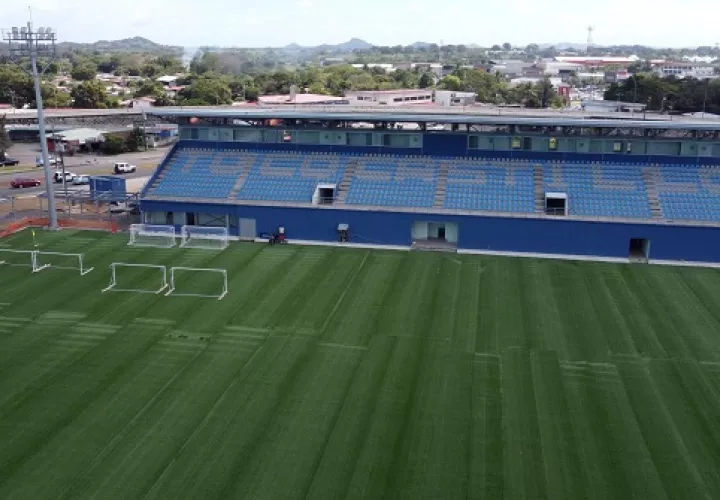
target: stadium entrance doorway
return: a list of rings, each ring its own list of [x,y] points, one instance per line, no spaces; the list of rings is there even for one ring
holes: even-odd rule
[[[650,240],[641,238],[631,238],[629,246],[629,260],[632,262],[648,263],[649,259],[650,251]]]
[[[418,222],[413,222],[412,231],[412,248],[422,250],[456,251],[458,238],[458,227],[457,223],[443,222]]]

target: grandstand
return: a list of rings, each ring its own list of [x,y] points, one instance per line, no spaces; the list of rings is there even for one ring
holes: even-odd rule
[[[258,109],[251,111],[221,110],[153,110],[151,114],[179,124],[181,140],[161,164],[144,191],[141,204],[144,222],[225,226],[233,237],[253,239],[282,225],[292,240],[338,241],[341,226],[352,243],[405,246],[438,243],[459,251],[527,252],[621,258],[628,258],[639,240],[656,260],[720,261],[707,239],[720,241],[715,227],[720,223],[720,126],[714,123],[474,116],[384,112],[360,113]],[[354,122],[373,123],[373,130],[353,128]],[[413,132],[394,126],[399,123],[414,123]]]

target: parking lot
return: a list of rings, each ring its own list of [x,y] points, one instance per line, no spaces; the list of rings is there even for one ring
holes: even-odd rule
[[[113,175],[113,165],[117,162],[126,162],[137,166],[137,171],[132,174],[125,174],[130,179],[148,177],[164,156],[168,149],[162,148],[145,152],[130,153],[116,156],[108,156],[85,154],[80,154],[65,157],[65,170],[74,174],[95,175]],[[39,192],[46,190],[43,169],[35,167],[36,157],[41,155],[39,144],[16,144],[8,151],[8,155],[20,161],[19,169],[15,167],[0,169],[0,197],[16,195],[20,192],[27,194]],[[42,181],[42,186],[37,188],[11,189],[10,184],[11,180],[20,177],[29,177],[36,178]],[[62,184],[55,184],[56,189]]]

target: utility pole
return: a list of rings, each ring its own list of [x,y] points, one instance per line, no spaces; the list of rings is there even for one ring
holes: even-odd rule
[[[28,22],[26,26],[18,27],[12,27],[9,32],[3,32],[3,40],[8,42],[11,60],[33,77],[37,110],[37,115],[43,160],[48,202],[49,228],[53,230],[58,229],[58,224],[55,200],[53,191],[44,115],[41,88],[40,75],[46,71],[50,63],[55,57],[55,47],[56,35],[50,27],[41,27],[34,31],[32,22]],[[50,59],[45,67],[38,70],[38,57],[44,57]],[[30,63],[30,70],[28,71],[23,64],[29,57]]]

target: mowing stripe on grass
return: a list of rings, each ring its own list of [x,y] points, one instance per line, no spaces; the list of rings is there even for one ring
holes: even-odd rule
[[[473,362],[473,392],[470,403],[471,417],[468,433],[469,439],[468,468],[469,478],[467,498],[471,500],[490,500],[503,498],[505,489],[504,481],[503,412],[501,368],[499,357],[483,357]]]
[[[618,368],[629,401],[643,433],[644,438],[669,498],[687,498],[710,499],[711,495],[693,461],[687,448],[664,403],[655,389],[652,379],[648,376],[647,363],[643,362],[622,360],[618,362]]]
[[[507,498],[546,498],[547,489],[538,421],[529,352],[525,349],[511,348],[504,352],[502,358],[502,390],[504,463],[504,485]]]

